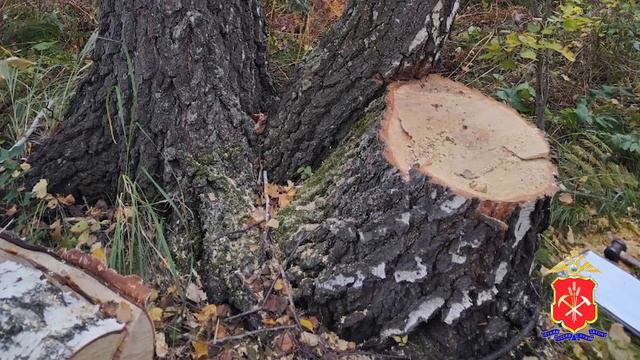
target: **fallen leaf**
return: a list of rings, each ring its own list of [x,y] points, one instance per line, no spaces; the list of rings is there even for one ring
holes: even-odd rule
[[[308,319],[302,318],[300,320],[300,325],[305,329],[310,332],[313,332],[315,328],[315,327],[312,321]]]
[[[107,261],[105,252],[103,248],[101,243],[97,243],[92,246],[92,248],[90,254],[93,257],[99,260],[102,264],[106,264]]]
[[[266,226],[276,229],[279,228],[279,221],[276,219],[271,219],[267,222]]]
[[[194,351],[192,354],[194,358],[198,359],[202,357],[208,356],[208,344],[204,342],[198,341],[192,341],[192,345],[194,349]]]
[[[408,341],[408,337],[407,335],[401,336],[396,336],[398,335],[394,336],[393,335],[393,339],[397,342],[400,347],[401,345],[401,347],[406,345]]]
[[[70,231],[75,234],[80,234],[87,231],[89,229],[89,225],[87,221],[83,220],[79,221],[72,226],[71,225]]]
[[[262,319],[262,321],[263,325],[270,326],[275,326],[277,324],[277,320],[276,320],[269,318],[264,318],[266,319]]]
[[[62,228],[61,223],[59,219],[55,220],[50,226],[49,224],[49,228],[51,231],[51,236],[53,240],[58,241],[62,238]]]
[[[62,203],[61,204],[69,206],[75,204],[75,199],[73,195],[70,194],[64,197],[57,197],[58,202]]]
[[[266,128],[266,115],[262,113],[259,113],[255,114],[251,114],[251,118],[254,120],[255,124],[254,129],[257,135],[259,135],[263,134]]]
[[[116,317],[119,322],[124,323],[128,323],[132,318],[132,310],[128,303],[124,301],[121,301],[116,312]]]
[[[32,191],[36,196],[39,199],[44,199],[48,194],[47,190],[48,182],[46,179],[40,179],[34,186],[32,190]]]
[[[261,207],[257,207],[253,212],[248,222],[249,225],[259,223],[265,220],[265,213],[264,208]]]
[[[52,198],[48,201],[47,206],[50,209],[55,209],[58,205],[58,201],[54,198]]]
[[[230,306],[226,304],[222,304],[217,306],[217,315],[220,317],[226,317],[230,316],[232,312]]]
[[[30,164],[25,162],[26,163],[22,163],[19,165],[20,167],[23,171],[27,171],[31,169],[31,165]]]
[[[289,303],[287,299],[281,296],[276,296],[278,295],[271,294],[267,299],[264,305],[265,310],[267,310],[279,315],[283,313],[287,308]]]
[[[213,320],[217,317],[217,309],[216,305],[212,304],[207,304],[209,305],[204,306],[196,316],[196,317],[201,324],[205,325],[208,321]]]
[[[88,244],[89,242],[89,233],[86,231],[84,232],[77,237],[78,241],[76,245],[76,248],[80,248],[84,245]]]
[[[14,216],[17,212],[17,207],[18,206],[14,205],[13,206],[5,211],[5,216],[10,217]]]
[[[270,198],[277,199],[280,194],[280,187],[276,184],[268,183],[266,187],[266,191]]]
[[[0,63],[4,63],[19,70],[23,70],[26,69],[34,64],[35,63],[27,59],[20,58],[13,56],[11,57],[10,57],[0,61]]]
[[[302,332],[300,335],[300,342],[311,347],[316,347],[319,343],[319,338],[317,335],[307,332]]]
[[[156,355],[160,358],[165,358],[168,353],[168,346],[166,342],[164,333],[160,332],[156,332],[155,337],[155,351]]]
[[[186,297],[190,300],[196,303],[199,303],[207,300],[207,296],[205,292],[199,287],[193,283],[189,283],[187,287],[186,293]]]
[[[158,307],[153,307],[148,311],[149,317],[150,317],[152,321],[158,322],[162,321],[162,319],[163,309]]]
[[[569,205],[573,204],[574,200],[570,193],[563,193],[559,195],[558,200],[564,205]]]
[[[216,336],[217,338],[221,338],[225,337],[227,333],[226,328],[222,325],[218,324],[216,328]]]
[[[285,353],[288,353],[292,351],[294,346],[293,340],[289,332],[284,332],[276,337],[275,341],[277,346],[280,350],[281,351]]]
[[[218,360],[232,360],[233,358],[234,353],[232,349],[225,349],[220,353],[219,353],[215,359]]]
[[[283,289],[284,288],[284,284],[283,280],[279,278],[280,279],[277,279],[275,283],[273,288],[275,291],[279,291]]]

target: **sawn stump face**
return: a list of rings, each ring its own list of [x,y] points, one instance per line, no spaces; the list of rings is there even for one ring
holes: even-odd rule
[[[403,83],[392,86],[387,97],[387,107],[365,134],[337,151],[342,157],[332,169],[320,169],[324,180],[315,182],[317,189],[307,189],[312,196],[303,196],[293,212],[295,220],[283,220],[296,235],[283,242],[290,251],[298,242],[294,264],[289,270],[299,287],[298,301],[304,306],[319,313],[324,321],[344,336],[357,340],[385,339],[393,335],[410,333],[419,328],[442,354],[460,356],[484,354],[504,344],[508,337],[530,320],[537,302],[529,278],[539,233],[548,226],[549,197],[553,192],[555,170],[548,158],[548,148],[542,135],[511,111],[505,118],[504,106],[462,86],[438,77],[431,77],[424,82]],[[516,156],[515,151],[495,151],[495,144],[505,140],[502,132],[497,132],[498,139],[484,126],[491,122],[471,120],[465,129],[456,121],[432,123],[439,116],[430,103],[434,98],[444,105],[438,109],[443,114],[460,113],[460,108],[446,103],[446,92],[454,88],[469,94],[459,98],[472,104],[480,103],[496,110],[466,108],[472,116],[482,110],[496,115],[492,126],[509,126],[514,139],[526,135],[535,146],[524,147],[537,153],[529,159]],[[408,137],[420,144],[431,139],[419,138],[421,127],[432,127],[441,126],[438,134],[446,142],[454,142],[469,136],[461,133],[471,129],[488,135],[474,140],[445,146],[449,154],[440,153],[438,143],[432,153],[425,152],[410,166],[389,154],[399,155],[410,146]],[[480,159],[491,153],[490,160],[506,163],[512,174],[493,176],[489,170],[474,179],[466,179],[464,170],[456,174],[467,156]],[[388,131],[389,122],[403,120],[406,127],[396,134]],[[522,179],[526,186],[508,188],[513,180],[504,176]],[[487,182],[480,190],[467,186],[472,180]],[[426,157],[438,165],[433,174],[430,167],[421,162]],[[423,109],[420,119],[412,121],[410,112],[420,113],[416,107]],[[397,94],[405,97],[404,101],[393,101]],[[413,99],[407,98],[406,91],[414,92]],[[477,159],[472,165],[483,166]],[[408,110],[397,106],[412,106]]]

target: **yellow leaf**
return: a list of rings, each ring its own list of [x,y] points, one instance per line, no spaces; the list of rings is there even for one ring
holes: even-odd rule
[[[28,163],[24,163],[20,164],[20,168],[24,171],[27,171],[31,169],[31,165]]]
[[[393,339],[397,342],[399,346],[404,346],[407,344],[408,340],[408,335],[403,335],[405,336],[393,336]]]
[[[277,198],[279,194],[279,186],[275,184],[268,183],[266,187],[266,191],[270,198]]]
[[[36,196],[39,199],[44,199],[48,194],[47,190],[48,182],[46,179],[40,179],[34,186],[32,190],[32,191]]]
[[[192,345],[194,349],[194,351],[192,354],[194,358],[199,359],[199,358],[208,356],[208,344],[204,342],[196,341],[192,341]]]
[[[162,321],[162,319],[163,309],[158,307],[152,307],[148,312],[149,316],[153,322],[154,321],[158,322]]]
[[[283,283],[282,279],[277,279],[274,285],[274,290],[278,291],[283,289],[284,285],[284,281]]]
[[[273,326],[277,324],[277,321],[273,319],[267,318],[263,319],[262,318],[262,323],[267,326]]]
[[[301,320],[300,318],[300,324],[302,327],[310,332],[313,332],[314,330],[314,326],[313,322],[308,319],[306,319],[302,318]]]
[[[266,226],[269,227],[276,229],[279,227],[279,221],[275,219],[272,219],[267,222]]]
[[[201,324],[205,324],[208,320],[212,320],[216,318],[217,314],[217,309],[216,305],[212,304],[207,304],[209,305],[204,306],[201,310],[196,316],[196,317]]]
[[[6,63],[6,64],[19,70],[23,70],[29,67],[34,64],[32,61],[25,59],[13,56],[0,61],[0,63]]]
[[[105,252],[100,243],[97,243],[98,246],[93,246],[91,252],[91,256],[99,260],[102,264],[106,264],[106,260],[107,261]]]

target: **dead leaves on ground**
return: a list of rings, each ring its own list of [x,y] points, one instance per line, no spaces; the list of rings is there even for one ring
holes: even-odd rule
[[[320,357],[355,350],[356,344],[339,338],[336,334],[322,328],[317,317],[299,314],[300,330],[295,329],[296,319],[287,296],[294,291],[289,282],[281,278],[277,264],[270,260],[254,273],[243,275],[246,287],[252,291],[258,306],[264,304],[262,310],[228,320],[233,315],[230,305],[207,303],[198,274],[194,272],[190,277],[191,281],[184,283],[182,288],[174,286],[160,292],[147,311],[155,326],[164,335],[156,338],[156,355],[163,359],[184,358],[184,354],[188,354],[191,359],[214,359],[259,358],[271,359],[288,358],[307,358],[310,353]],[[247,328],[249,316],[259,320],[259,334],[250,336],[245,334],[257,328]],[[272,331],[266,329],[288,325],[292,328]],[[172,331],[179,335],[179,340],[171,337]],[[240,337],[236,339],[228,337]]]

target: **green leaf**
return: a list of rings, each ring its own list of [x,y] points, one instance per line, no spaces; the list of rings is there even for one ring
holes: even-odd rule
[[[523,47],[520,52],[520,57],[527,59],[536,60],[537,58],[536,52],[533,49],[529,48],[525,48]]]
[[[508,71],[513,70],[516,68],[516,63],[511,59],[506,59],[499,63],[502,68],[503,69]]]
[[[539,23],[535,22],[531,22],[527,24],[527,30],[532,33],[538,33],[541,29],[541,27]]]
[[[574,111],[579,121],[585,123],[592,124],[593,122],[593,117],[587,106],[585,98],[579,102]]]
[[[576,56],[569,48],[565,46],[560,50],[557,51],[565,57],[565,58],[571,62],[573,62],[576,60]]]
[[[33,46],[32,45],[32,49],[39,51],[43,51],[48,50],[53,47],[56,43],[56,41],[50,41],[48,42],[41,42]]]

